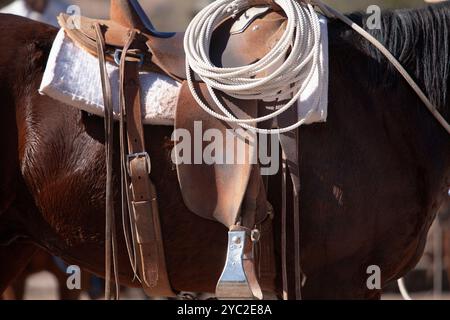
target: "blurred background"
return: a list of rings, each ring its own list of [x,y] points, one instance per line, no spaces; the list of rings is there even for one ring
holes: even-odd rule
[[[94,299],[103,298],[104,284],[102,280],[82,270],[82,290],[68,290],[66,285],[67,275],[64,262],[41,251],[34,258],[25,272],[4,295],[2,299]],[[449,287],[450,281],[450,205],[441,209],[429,237],[428,244],[424,255],[417,268],[406,277],[406,285],[416,299],[450,299]],[[68,6],[74,4],[80,6],[82,15],[91,17],[104,18],[108,16],[109,0],[0,0],[0,11],[17,14],[52,24],[56,24],[55,16],[60,12],[65,11]],[[185,29],[196,12],[208,4],[212,0],[140,0],[141,4],[155,26],[162,31],[177,31]],[[411,8],[427,5],[423,0],[323,0],[341,11],[348,12],[365,9],[370,5],[379,5],[382,9],[397,8]],[[123,288],[122,296],[126,299],[145,299],[142,290]],[[383,299],[400,299],[397,289],[394,285],[384,293]],[[432,3],[440,0],[427,0]]]
[[[188,24],[192,16],[200,9],[212,0],[141,0],[140,2],[150,17],[155,26],[162,31],[173,31],[184,30]],[[391,8],[414,7],[425,5],[423,0],[325,0],[325,2],[343,11],[348,12],[358,10],[364,10],[370,5],[378,5],[382,8]],[[109,0],[72,0],[64,0],[67,3],[80,5],[83,15],[101,18],[107,16],[108,12]],[[0,0],[0,7],[4,6],[14,1],[12,0]]]

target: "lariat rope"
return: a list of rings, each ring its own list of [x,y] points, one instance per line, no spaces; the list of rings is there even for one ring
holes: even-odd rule
[[[398,71],[416,93],[431,113],[450,135],[450,125],[439,112],[414,80],[396,58],[376,39],[366,31],[344,15],[318,0],[301,1],[289,0],[274,0],[274,2],[284,10],[288,20],[286,30],[280,40],[268,54],[259,61],[247,66],[231,68],[218,68],[210,61],[209,50],[214,29],[225,19],[234,16],[255,4],[255,0],[219,0],[205,7],[193,20],[187,30],[184,41],[184,45],[186,53],[186,71],[189,88],[198,104],[208,113],[214,117],[225,122],[236,123],[246,129],[250,129],[262,134],[281,134],[295,129],[305,123],[305,118],[288,127],[276,129],[260,129],[251,124],[269,120],[278,116],[290,108],[295,107],[297,101],[312,79],[316,68],[320,67],[320,44],[321,36],[319,19],[312,5],[319,7],[326,16],[337,18],[349,26],[376,47]],[[292,97],[288,104],[276,106],[276,111],[263,117],[247,119],[238,119],[225,108],[216,95],[215,90],[220,91],[232,97],[245,100],[283,101],[288,97]],[[210,94],[215,103],[223,114],[217,113],[204,103],[197,93],[193,82],[191,70],[205,83]]]
[[[321,31],[319,19],[311,4],[304,4],[290,0],[277,0],[276,2],[285,12],[288,18],[286,30],[280,40],[264,58],[250,65],[231,68],[218,68],[210,61],[209,50],[214,29],[225,19],[235,15],[249,7],[249,0],[219,0],[208,5],[193,19],[186,32],[184,40],[186,55],[187,80],[191,91],[198,104],[208,113],[218,119],[232,123],[237,123],[244,128],[253,130],[259,133],[270,134],[279,134],[294,130],[306,121],[302,120],[288,127],[279,129],[260,129],[251,124],[273,119],[295,105],[303,92],[310,82],[320,61],[320,45]],[[239,119],[229,112],[219,100],[214,90],[220,91],[234,98],[245,100],[255,100],[276,101],[291,98],[287,104],[277,106],[276,111],[263,117],[246,119]],[[201,100],[194,87],[191,68],[206,85],[213,100],[224,115],[215,112]],[[267,75],[261,77],[263,73]]]

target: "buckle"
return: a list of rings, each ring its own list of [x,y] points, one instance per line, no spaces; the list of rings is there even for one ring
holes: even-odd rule
[[[140,153],[128,154],[127,157],[127,162],[126,164],[128,175],[131,176],[130,162],[134,159],[141,158],[145,158],[147,162],[147,171],[149,175],[151,172],[152,167],[151,166],[151,160],[147,152],[142,152]]]
[[[261,234],[260,230],[256,229],[253,229],[251,232],[251,241],[255,243],[259,242],[261,238]]]
[[[143,66],[145,57],[143,53],[128,52],[128,56],[139,59],[138,62],[138,66],[141,68]],[[121,58],[123,51],[122,49],[121,49],[116,49],[114,53],[114,61],[119,67],[120,65]]]

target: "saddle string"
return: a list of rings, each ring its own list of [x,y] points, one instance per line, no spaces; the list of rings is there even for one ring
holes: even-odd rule
[[[284,151],[282,151],[282,187],[282,205],[281,228],[282,232],[281,235],[281,244],[282,274],[283,300],[288,300],[289,295],[288,294],[288,286],[287,257],[287,232],[288,228],[287,223],[287,166],[287,160]]]
[[[124,237],[130,264],[133,272],[133,281],[136,280],[141,283],[141,280],[138,274],[137,263],[137,253],[135,244],[136,242],[136,234],[133,227],[134,222],[130,213],[131,204],[130,199],[128,187],[130,185],[129,180],[127,176],[125,156],[121,156],[121,182],[122,188],[121,192],[122,214],[122,221]],[[124,139],[124,124],[122,118],[121,123],[121,129],[120,136],[121,144],[120,146],[121,150],[126,150],[123,143]],[[125,155],[124,152],[120,154]]]
[[[121,196],[122,218],[122,224],[126,247],[129,260],[131,266],[134,274],[133,280],[138,279],[137,272],[136,251],[134,245],[134,235],[132,232],[131,226],[133,225],[131,219],[131,215],[128,214],[128,208],[130,207],[128,193],[125,191],[127,187],[128,183],[124,173],[124,158],[122,155],[121,160]],[[120,145],[122,150],[123,132],[123,121],[120,125]]]
[[[114,198],[113,181],[113,134],[114,122],[112,102],[111,86],[106,68],[105,49],[105,40],[100,26],[97,22],[94,26],[96,34],[97,41],[96,41],[102,87],[103,100],[105,107],[105,133],[106,173],[106,190],[105,205],[106,209],[105,236],[105,299],[111,299],[111,270],[113,270],[116,290],[115,291],[115,298],[119,300],[118,262],[117,264],[117,248],[115,222],[114,205],[113,196]]]
[[[111,299],[111,286],[112,280],[111,269],[114,273],[115,294],[114,298],[119,300],[120,292],[120,283],[118,267],[118,251],[113,196],[113,139],[114,117],[112,103],[111,86],[107,72],[105,54],[105,41],[99,24],[94,24],[96,35],[97,53],[98,53],[103,96],[105,108],[105,143],[107,170],[106,193],[106,212],[105,235],[105,299]],[[121,180],[122,214],[123,230],[128,254],[131,266],[134,273],[134,278],[141,282],[137,269],[136,237],[135,222],[130,212],[129,180],[126,168],[125,152],[121,152]],[[120,147],[122,151],[126,149],[126,140],[124,137],[124,122],[125,108],[124,87],[120,86],[120,143]],[[128,50],[134,38],[134,33],[132,33],[128,42],[124,48],[120,63],[120,83],[124,82],[125,63]],[[126,219],[128,214],[128,224]]]
[[[282,193],[281,224],[281,244],[282,266],[283,296],[284,301],[290,299],[289,288],[288,265],[288,234],[289,230],[293,229],[293,242],[294,278],[295,290],[293,294],[296,300],[302,300],[302,288],[306,281],[306,276],[303,272],[301,260],[300,217],[299,195],[300,191],[298,158],[293,159],[291,155],[287,155],[288,150],[292,151],[292,145],[289,145],[287,141],[280,140],[282,147],[281,161],[282,171],[282,179],[281,183]],[[293,228],[288,222],[288,191],[291,197],[292,208],[290,209]],[[298,130],[295,130],[293,138],[290,142],[298,146],[299,141],[298,134]],[[298,148],[294,148],[296,153],[298,154]],[[290,177],[291,181],[287,182]]]
[[[120,114],[119,118],[120,134],[121,173],[121,197],[122,217],[123,231],[130,264],[133,271],[133,280],[137,279],[140,283],[142,281],[138,275],[136,241],[136,231],[133,216],[130,212],[132,209],[129,186],[131,185],[128,174],[126,156],[128,147],[125,136],[126,132],[125,125],[125,120],[124,118],[126,114],[124,86],[121,85],[119,89],[119,98]],[[120,60],[120,77],[119,82],[123,84],[124,68]],[[124,51],[122,57],[125,57],[127,53]]]
[[[302,280],[303,273],[301,265],[300,228],[300,209],[299,204],[300,182],[299,183],[300,172],[299,163],[297,163],[294,168],[290,167],[289,169],[296,172],[291,172],[292,186],[293,212],[294,236],[294,254],[295,276],[295,293],[297,301],[302,299],[302,288],[303,278]],[[299,130],[300,129],[296,128],[293,133],[295,137],[294,141],[297,144],[295,149],[297,154],[297,160],[298,162],[299,136]]]
[[[117,231],[116,226],[115,215],[112,215],[111,224],[112,247],[112,251],[114,276],[115,298],[117,300],[121,299],[120,298],[120,282],[119,275],[118,256],[118,252],[117,235],[116,237]]]
[[[139,269],[137,265],[140,260],[140,256],[137,252],[137,245],[138,241],[136,221],[134,214],[132,214],[133,209],[132,202],[130,193],[131,183],[128,170],[128,163],[126,156],[128,153],[129,145],[125,136],[125,130],[123,130],[126,125],[124,119],[127,115],[125,93],[125,78],[127,58],[132,50],[130,48],[135,39],[137,31],[132,29],[129,33],[129,38],[123,49],[119,64],[120,72],[120,102],[121,136],[121,144],[120,146],[122,155],[121,160],[122,164],[121,168],[122,180],[124,182],[123,189],[126,199],[122,198],[122,206],[126,215],[128,215],[128,219],[130,226],[130,235],[127,236],[128,240],[127,249],[134,276],[140,283],[146,283],[143,269],[140,277],[139,275]],[[128,234],[125,228],[124,234]]]
[[[143,130],[142,123],[134,123],[135,127],[130,129],[130,124],[133,124],[134,113],[136,110],[136,100],[140,103],[139,92],[139,85],[135,78],[138,77],[139,59],[139,55],[136,49],[130,49],[137,37],[138,30],[134,29],[129,31],[127,42],[123,49],[120,60],[120,85],[121,107],[121,113],[127,117],[127,139],[128,152],[123,154],[133,155],[146,153],[145,149],[139,153],[136,153],[145,147],[136,143],[143,143]],[[142,230],[143,225],[138,225],[139,215],[142,215],[142,208],[138,209],[139,200],[143,199],[142,194],[138,199],[136,194],[143,191],[142,186],[133,185],[133,170],[139,171],[140,169],[133,165],[126,157],[124,174],[126,179],[130,183],[126,188],[128,204],[128,211],[130,218],[132,234],[134,253],[136,253],[136,248],[139,247],[140,253],[134,255],[139,266],[135,272],[135,276],[141,283],[150,288],[156,287],[159,279],[159,273],[158,268],[161,261],[151,261],[152,269],[148,270],[150,274],[146,274],[146,270],[147,258],[156,259],[160,258],[159,249],[155,247],[156,241],[147,249],[143,244],[142,236],[137,233],[146,232]],[[137,96],[129,97],[125,91],[126,85],[129,89],[132,85],[136,91]],[[136,179],[141,180],[141,172],[134,175]],[[151,165],[149,163],[145,174],[148,175]],[[133,110],[127,109],[127,105],[133,105]],[[122,145],[124,152],[125,150],[125,144]],[[150,212],[152,218],[154,213]],[[130,135],[130,130],[134,133]],[[128,102],[125,98],[130,99]],[[141,231],[137,230],[141,227]],[[152,251],[149,254],[148,250]]]

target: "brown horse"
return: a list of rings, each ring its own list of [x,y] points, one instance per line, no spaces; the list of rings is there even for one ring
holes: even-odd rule
[[[408,272],[418,261],[422,254],[427,233],[450,182],[450,140],[447,134],[427,111],[414,93],[379,54],[340,22],[330,21],[330,70],[329,115],[327,123],[304,127],[300,130],[301,170],[301,234],[303,270],[307,278],[303,292],[304,298],[378,298],[382,290],[370,290],[367,285],[369,265],[380,266],[382,287]],[[0,16],[0,23],[0,102],[0,289],[0,293],[25,266],[37,246],[101,276],[104,272],[104,202],[105,170],[103,120],[39,95],[37,91],[56,30],[42,24],[11,16]],[[162,228],[169,274],[174,291],[213,292],[225,261],[226,231],[221,224],[204,220],[189,212],[183,202],[170,156],[172,145],[170,139],[173,128],[152,126],[145,131],[153,166],[151,177],[158,191]],[[374,32],[402,62],[449,121],[450,109],[447,99],[450,64],[450,4],[420,10],[383,13],[382,29]],[[120,277],[123,284],[133,285],[123,238],[119,238]],[[269,195],[277,214],[280,210],[280,176],[270,178]],[[280,240],[279,217],[276,213],[275,239],[278,248]],[[280,294],[281,276],[272,289]],[[358,14],[352,17],[363,24],[364,17]]]

